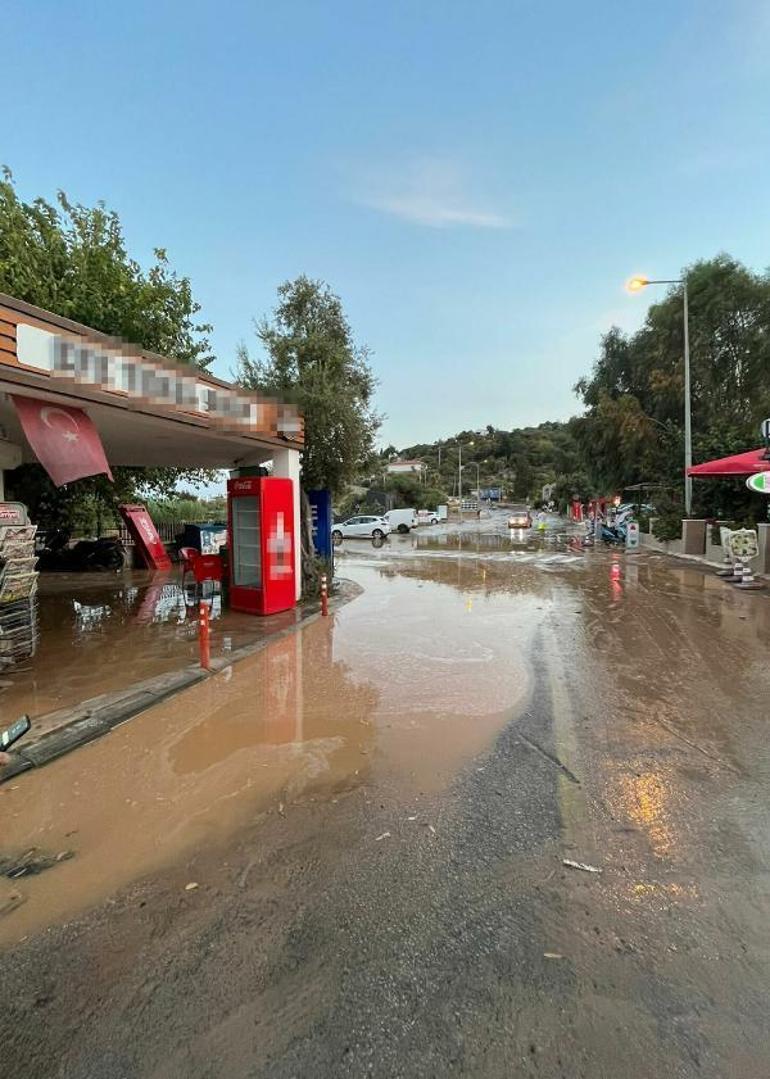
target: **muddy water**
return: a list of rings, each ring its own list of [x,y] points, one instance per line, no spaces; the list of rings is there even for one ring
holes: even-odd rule
[[[10,719],[25,711],[35,718],[140,680],[173,670],[197,659],[197,600],[192,590],[183,591],[178,568],[164,574],[132,571],[121,574],[41,574],[39,597],[39,643],[37,655],[19,667],[0,673],[0,715]],[[259,620],[222,609],[218,594],[211,599],[212,656],[220,656],[266,632],[296,622],[295,611]]]
[[[711,575],[654,556],[633,558],[601,551],[554,559],[545,544],[531,562],[481,545],[475,550],[441,556],[431,549],[387,557],[364,547],[342,551],[339,571],[361,583],[366,591],[328,620],[318,621],[113,731],[108,737],[0,788],[1,853],[17,855],[33,847],[50,856],[72,850],[75,856],[38,875],[0,885],[0,910],[12,892],[22,903],[0,919],[0,940],[9,941],[77,912],[161,866],[181,863],[190,852],[218,841],[265,812],[307,812],[308,796],[339,797],[354,787],[386,784],[411,801],[444,788],[530,700],[536,665],[545,666],[556,755],[585,785],[560,777],[559,808],[566,842],[587,857],[598,857],[591,806],[604,805],[616,820],[644,836],[650,855],[676,869],[682,897],[694,894],[687,870],[704,816],[691,784],[702,773],[732,780],[749,773],[770,781],[770,743],[765,732],[770,680],[766,658],[770,637],[770,599],[764,594],[740,594]],[[746,823],[752,841],[770,863],[770,842],[761,812]],[[659,884],[642,876],[626,882],[622,902],[643,901]],[[588,734],[605,748],[602,770],[591,774],[584,747]],[[730,807],[713,807],[729,819]]]
[[[550,584],[544,575],[519,575],[512,590],[510,569],[495,571],[481,566],[432,563],[405,567],[406,572],[360,561],[344,568],[366,591],[332,618],[308,625],[249,659],[128,722],[103,739],[0,789],[4,853],[18,854],[31,847],[51,855],[73,850],[75,856],[36,876],[4,883],[0,905],[14,892],[23,902],[0,921],[0,940],[8,941],[80,910],[160,866],[177,861],[202,844],[213,843],[265,811],[292,813],[298,800],[319,789],[333,797],[357,784],[377,780],[401,784],[410,798],[448,782],[459,767],[484,748],[526,698],[529,687],[526,654],[537,625],[549,607]]]

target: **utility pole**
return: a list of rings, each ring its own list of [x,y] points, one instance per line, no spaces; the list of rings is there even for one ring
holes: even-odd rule
[[[689,469],[692,464],[691,398],[690,361],[689,337],[688,294],[687,279],[685,276],[682,281],[683,285],[684,346],[684,374],[685,420],[685,509],[686,517],[690,518],[692,514],[692,478],[689,474]]]
[[[461,523],[463,518],[462,501],[462,445],[460,442],[459,447],[458,481],[459,514]]]

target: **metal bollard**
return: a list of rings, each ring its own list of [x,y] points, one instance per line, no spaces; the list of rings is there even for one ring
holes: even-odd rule
[[[322,616],[328,616],[328,601],[327,578],[324,573],[321,577],[321,612]]]
[[[209,608],[207,602],[200,602],[199,607],[199,640],[200,664],[203,669],[210,670],[210,635]]]

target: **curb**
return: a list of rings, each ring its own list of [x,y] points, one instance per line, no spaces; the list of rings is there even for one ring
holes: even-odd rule
[[[168,698],[259,652],[271,644],[292,634],[321,618],[320,601],[303,606],[303,615],[296,623],[275,632],[213,661],[208,671],[193,665],[134,684],[115,694],[91,698],[69,709],[73,714],[72,720],[20,750],[10,752],[11,762],[0,770],[0,785],[33,768],[41,767],[75,749],[109,733],[112,729]],[[329,599],[329,612],[334,612],[361,594],[364,588],[349,580],[340,578],[335,594]]]
[[[668,551],[661,547],[646,546],[648,547],[640,547],[639,550],[649,553],[663,556],[689,562],[691,565],[699,567],[705,570],[719,570],[724,568],[724,563],[707,560],[704,556],[688,554],[683,552],[676,552]],[[770,580],[770,575],[765,573],[755,572],[754,576],[762,580]]]

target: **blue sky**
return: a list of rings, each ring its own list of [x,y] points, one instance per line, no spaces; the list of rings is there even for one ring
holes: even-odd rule
[[[621,283],[635,271],[669,278],[689,261],[725,250],[759,270],[770,262],[770,4],[753,0],[581,4],[516,0],[452,2],[183,3],[5,2],[0,90],[4,104],[0,160],[12,168],[22,197],[53,196],[58,187],[85,204],[103,199],[120,213],[132,255],[147,263],[153,246],[165,246],[175,269],[190,276],[205,318],[213,323],[218,374],[229,377],[238,340],[251,338],[251,320],[272,308],[277,284],[302,272],[325,279],[340,294],[358,339],[372,347],[385,442],[404,445],[491,423],[506,427],[569,417],[578,407],[570,389],[596,356],[599,335],[613,323],[632,329],[640,322],[647,297],[627,297]]]

